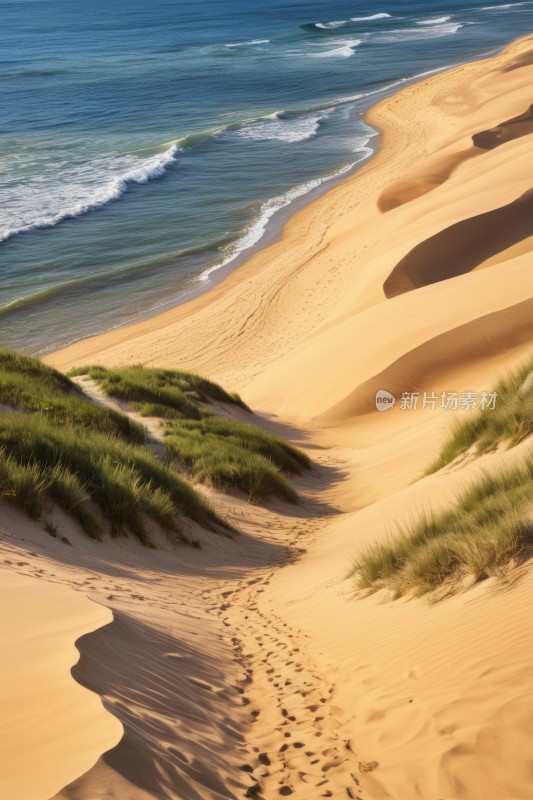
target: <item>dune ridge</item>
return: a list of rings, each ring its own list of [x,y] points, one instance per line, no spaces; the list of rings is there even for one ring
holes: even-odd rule
[[[533,192],[530,190],[505,206],[456,223],[418,245],[396,266],[384,283],[384,290],[388,299],[406,291],[467,273],[503,250],[508,250],[533,235]]]
[[[1,796],[28,800],[50,796],[69,780],[92,765],[104,749],[114,746],[122,734],[122,727],[115,717],[104,711],[99,696],[88,692],[71,679],[70,669],[79,655],[74,646],[82,635],[108,623],[112,615],[107,608],[92,603],[69,588],[21,574],[28,563],[3,559],[0,581],[0,592],[3,611],[2,636],[2,663],[0,743],[2,766],[0,773]],[[72,707],[76,710],[76,727],[71,724]],[[27,768],[27,752],[31,753],[31,769]]]
[[[369,542],[385,540],[422,509],[443,508],[476,476],[512,464],[532,451],[530,438],[510,450],[467,459],[433,475],[421,477],[445,440],[452,415],[443,408],[377,413],[372,406],[375,389],[480,392],[531,350],[533,287],[529,217],[533,134],[519,122],[523,134],[472,154],[474,136],[508,126],[531,105],[532,35],[517,40],[496,57],[462,65],[406,88],[373,107],[367,118],[384,132],[378,157],[288,221],[281,240],[259,253],[212,292],[156,318],[73,345],[45,359],[63,370],[83,363],[122,364],[139,362],[200,372],[242,393],[261,425],[285,436],[311,455],[318,468],[295,481],[302,503],[289,510],[280,503],[261,508],[208,491],[211,500],[243,534],[231,540],[202,533],[203,550],[175,549],[163,541],[151,552],[120,540],[91,543],[69,525],[70,548],[43,535],[41,527],[0,506],[6,537],[0,544],[0,561],[19,562],[18,572],[66,584],[113,610],[114,621],[80,640],[81,660],[73,677],[94,692],[123,726],[125,736],[107,752],[102,739],[94,766],[76,763],[56,796],[62,800],[256,798],[412,800],[530,800],[533,676],[531,607],[533,583],[529,562],[505,577],[457,587],[436,599],[392,601],[381,593],[354,597],[354,583],[346,578],[352,557]],[[393,275],[404,290],[388,298],[386,288]],[[24,749],[29,763],[36,762],[36,745]],[[79,722],[77,708],[68,719],[73,730]],[[494,225],[504,208],[505,230]]]

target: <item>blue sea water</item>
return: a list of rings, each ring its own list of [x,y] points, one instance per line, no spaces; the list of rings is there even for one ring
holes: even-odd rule
[[[533,28],[533,2],[495,3],[485,0],[382,0],[264,0],[257,4],[244,0],[85,0],[0,0],[2,35],[0,65],[0,344],[39,353],[163,308],[211,284],[238,254],[257,244],[280,213],[370,156],[379,142],[375,132],[363,122],[362,113],[386,91],[415,76],[492,52]]]

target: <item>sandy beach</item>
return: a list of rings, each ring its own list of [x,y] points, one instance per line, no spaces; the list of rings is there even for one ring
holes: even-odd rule
[[[368,113],[368,122],[383,132],[379,152],[356,173],[291,217],[281,236],[208,293],[156,317],[79,342],[46,357],[46,362],[63,371],[84,364],[139,364],[193,370],[240,394],[265,426],[309,453],[317,468],[295,482],[303,500],[295,509],[278,502],[261,507],[209,490],[210,500],[242,533],[232,539],[202,532],[202,550],[174,546],[162,537],[154,551],[120,538],[99,543],[86,538],[65,515],[60,520],[70,544],[43,535],[42,526],[7,506],[0,506],[0,567],[9,610],[0,624],[8,655],[3,671],[1,788],[13,800],[235,800],[243,797],[356,800],[527,800],[533,797],[531,749],[533,738],[532,574],[527,563],[502,584],[491,577],[436,603],[421,598],[387,601],[381,592],[357,598],[348,574],[353,557],[371,541],[387,541],[395,525],[411,520],[421,507],[437,509],[452,501],[467,481],[515,462],[531,449],[531,439],[421,478],[438,453],[452,423],[449,410],[375,411],[375,391],[405,392],[482,391],[531,352],[533,336],[533,123],[532,119],[533,35],[512,43],[501,54],[435,74],[384,99]]]

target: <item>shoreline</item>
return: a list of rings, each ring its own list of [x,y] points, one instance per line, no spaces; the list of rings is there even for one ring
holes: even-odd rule
[[[48,349],[29,353],[35,357],[42,358],[83,341],[111,333],[151,319],[188,303],[210,292],[229,277],[235,271],[243,266],[259,252],[280,240],[285,226],[298,211],[325,195],[341,182],[347,179],[376,154],[377,150],[364,157],[359,161],[331,175],[316,179],[319,184],[295,199],[276,209],[265,225],[265,230],[258,241],[238,251],[223,262],[204,269],[192,282],[189,288],[178,290],[178,294],[169,299],[141,312],[132,319],[102,331],[75,339],[58,347],[52,344]],[[250,226],[249,230],[259,223],[262,218],[258,218]],[[377,138],[381,135],[377,131],[371,138]],[[210,282],[209,279],[211,274],[215,276]],[[294,191],[299,187],[293,187]]]
[[[204,268],[191,282],[189,286],[178,290],[165,300],[161,300],[127,320],[95,332],[30,352],[29,354],[42,358],[65,349],[77,343],[143,322],[190,302],[212,290],[259,253],[282,238],[285,227],[298,212],[326,195],[341,183],[351,179],[370,161],[378,155],[382,132],[367,123],[367,116],[376,104],[394,95],[397,91],[422,81],[428,77],[452,69],[461,64],[450,64],[399,79],[381,88],[364,93],[357,101],[364,107],[366,99],[380,98],[361,111],[361,118],[370,128],[368,143],[354,154],[364,153],[358,161],[344,166],[329,174],[312,179],[306,183],[294,186],[278,197],[271,198],[262,203],[260,216],[251,222],[234,244],[234,252],[220,262]],[[316,184],[275,209],[263,224],[263,230],[256,242],[239,249],[239,244],[255,227],[260,225],[269,205],[277,200],[282,201],[293,193],[311,184]],[[481,60],[498,51],[492,51],[475,56],[473,61]],[[376,140],[374,149],[369,143]]]
[[[250,224],[235,243],[236,251],[221,262],[205,268],[193,280],[190,286],[179,290],[168,299],[140,312],[132,319],[59,345],[51,345],[32,354],[42,358],[52,356],[80,343],[126,329],[156,318],[192,302],[213,291],[235,272],[245,267],[262,252],[283,239],[286,227],[302,210],[323,198],[341,184],[352,181],[368,164],[378,159],[382,145],[383,131],[370,121],[374,108],[409,87],[425,81],[431,77],[459,67],[464,63],[477,63],[505,50],[508,44],[504,48],[482,53],[468,61],[439,67],[408,77],[398,79],[391,84],[362,95],[360,101],[362,106],[367,99],[375,97],[380,98],[362,111],[361,119],[372,131],[366,146],[362,150],[371,150],[356,162],[340,168],[335,172],[308,182],[318,184],[276,209],[265,222],[263,231],[258,241],[239,250],[239,242],[247,236],[248,232],[261,222],[262,214]],[[262,204],[261,210],[277,199],[281,200],[301,187],[295,185],[279,198],[272,198]],[[371,140],[376,140],[375,148],[370,147]]]
[[[528,35],[509,44],[496,56],[461,64],[418,81],[379,101],[366,112],[365,122],[381,131],[379,149],[375,156],[331,189],[290,216],[280,238],[256,252],[222,281],[197,297],[144,320],[85,339],[47,354],[43,360],[62,370],[96,361],[105,366],[121,363],[142,363],[203,373],[237,391],[246,390],[249,401],[293,416],[299,405],[297,398],[271,392],[272,375],[263,373],[278,363],[289,381],[291,357],[304,343],[334,321],[364,310],[370,314],[385,299],[383,284],[394,266],[394,250],[388,248],[374,267],[370,266],[369,256],[399,215],[410,219],[411,203],[402,200],[401,208],[384,214],[379,207],[379,197],[410,175],[416,176],[427,161],[431,190],[446,181],[466,148],[472,148],[472,135],[502,121],[501,101],[488,106],[482,114],[465,115],[460,104],[446,102],[445,98],[471,94],[477,81],[482,83],[528,46]],[[522,98],[515,107],[510,97],[508,117],[524,111]],[[360,367],[362,382],[373,374],[371,363]],[[333,377],[341,392],[347,378],[337,371]],[[323,413],[321,392],[315,392],[316,413]],[[471,320],[471,311],[463,309],[460,325]],[[451,160],[452,168],[442,174],[442,159]],[[435,337],[441,332],[445,319],[435,326]],[[479,105],[485,91],[481,88],[474,101]],[[376,269],[384,270],[381,282],[376,280]],[[515,80],[521,80],[521,70],[515,70]],[[379,363],[385,355],[378,351]]]

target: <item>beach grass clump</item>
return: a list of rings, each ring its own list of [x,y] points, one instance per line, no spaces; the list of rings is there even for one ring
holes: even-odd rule
[[[478,454],[490,452],[502,445],[514,447],[533,433],[533,358],[501,378],[491,391],[497,394],[495,409],[488,408],[469,413],[465,421],[454,420],[449,436],[438,457],[429,467],[426,474],[434,473],[451,462],[471,448]]]
[[[126,416],[112,409],[92,403],[68,377],[41,362],[37,359],[2,348],[0,352],[0,403],[8,408],[39,415],[60,426],[70,425],[117,436],[130,443],[142,443],[145,439],[145,431],[143,427]]]
[[[106,395],[126,402],[143,416],[160,416],[168,418],[200,419],[202,410],[199,404],[217,402],[231,404],[249,410],[237,394],[230,394],[217,384],[195,374],[182,371],[143,367],[139,365],[108,369],[97,366],[76,368],[69,373],[72,377],[79,376],[86,376],[97,382]]]
[[[145,448],[127,443],[115,436],[72,426],[58,427],[41,415],[14,412],[0,414],[0,496],[26,511],[33,519],[41,516],[48,501],[56,503],[77,521],[90,537],[101,538],[104,520],[113,536],[127,530],[134,534],[145,544],[151,544],[146,522],[149,518],[170,533],[180,534],[180,517],[186,517],[211,530],[229,529],[192,486]]]
[[[388,588],[397,596],[408,594],[419,595],[432,591],[445,584],[456,582],[467,576],[477,581],[490,577],[499,576],[508,565],[526,560],[533,554],[533,457],[522,465],[491,475],[485,475],[470,485],[459,497],[452,509],[434,513],[422,513],[410,525],[402,527],[388,541],[370,545],[355,560],[350,571],[360,589]]]
[[[142,414],[161,417],[164,421],[164,444],[167,457],[177,468],[195,480],[222,490],[238,490],[244,492],[251,502],[261,502],[273,497],[294,503],[298,498],[287,477],[311,468],[310,458],[280,438],[254,425],[220,416],[208,407],[211,402],[218,402],[247,409],[241,399],[229,394],[216,384],[198,376],[179,371],[134,366],[109,370],[102,367],[83,367],[75,371],[77,375],[85,375],[96,381],[106,394],[123,401]]]
[[[162,462],[146,446],[146,429],[123,413],[93,402],[67,377],[36,359],[0,348],[0,497],[25,511],[33,519],[39,519],[47,509],[57,505],[78,522],[89,536],[99,539],[106,528],[115,536],[128,531],[134,534],[145,544],[150,544],[149,520],[183,539],[183,517],[196,522],[205,528],[228,533],[232,527],[223,522],[188,481],[176,473],[171,464]]]
[[[285,475],[300,472],[307,466],[304,461],[300,464],[291,447],[277,438],[252,426],[215,417],[207,417],[197,421],[189,420],[169,423],[166,427],[164,442],[166,453],[184,471],[196,480],[222,490],[236,489],[245,493],[251,502],[258,503],[274,496],[291,503],[297,502],[298,496]]]

